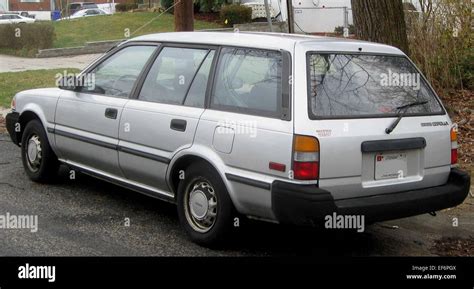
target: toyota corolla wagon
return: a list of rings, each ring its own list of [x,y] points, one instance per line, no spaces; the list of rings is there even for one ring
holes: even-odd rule
[[[46,182],[55,178],[60,164],[144,194],[177,204],[180,222],[193,241],[208,246],[220,242],[233,230],[237,215],[279,223],[319,226],[330,215],[363,216],[368,223],[428,213],[458,205],[467,197],[470,184],[469,175],[456,168],[457,156],[457,139],[456,130],[439,98],[425,78],[405,54],[395,47],[366,42],[332,38],[263,33],[182,32],[141,36],[119,44],[76,76],[65,76],[60,79],[59,88],[36,89],[20,92],[12,100],[12,111],[6,118],[7,128],[14,143],[20,145],[23,165],[27,174],[33,181]]]

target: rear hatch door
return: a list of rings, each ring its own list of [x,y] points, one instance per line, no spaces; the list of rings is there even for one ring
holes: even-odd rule
[[[407,57],[398,55],[325,53],[307,53],[308,107],[308,118],[299,117],[295,129],[296,134],[311,135],[317,137],[320,143],[319,186],[330,191],[336,199],[342,199],[390,193],[436,186],[446,183],[449,174],[451,162],[450,120],[436,95],[423,77]],[[393,131],[387,132],[388,127],[393,127]],[[394,126],[398,118],[399,122]]]

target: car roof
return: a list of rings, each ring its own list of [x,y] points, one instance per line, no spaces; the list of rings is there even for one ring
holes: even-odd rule
[[[223,45],[249,47],[253,47],[265,49],[283,49],[292,52],[295,46],[299,46],[306,50],[324,51],[357,52],[404,55],[404,53],[397,48],[382,44],[350,39],[331,37],[316,36],[297,34],[258,32],[220,32],[197,31],[193,32],[173,32],[152,34],[139,36],[128,41],[158,41],[169,42],[192,43],[215,45]]]

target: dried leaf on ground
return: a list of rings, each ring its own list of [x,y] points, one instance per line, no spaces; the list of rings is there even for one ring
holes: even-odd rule
[[[474,256],[474,237],[464,238],[455,238],[445,237],[436,241],[432,249],[433,253],[442,256]]]
[[[454,91],[449,91],[440,96],[443,101],[453,122],[458,124],[458,142],[459,146],[458,151],[458,159],[461,166],[472,167],[474,160],[474,91],[468,90],[452,90]]]

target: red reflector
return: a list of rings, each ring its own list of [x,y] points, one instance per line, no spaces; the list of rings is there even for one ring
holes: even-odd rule
[[[457,149],[452,149],[451,152],[451,164],[456,164],[458,161],[458,154]]]
[[[294,177],[295,179],[304,180],[313,180],[318,179],[318,170],[319,170],[318,166],[318,162],[300,162],[294,161],[293,166]]]
[[[280,163],[270,162],[269,164],[269,168],[270,170],[274,170],[284,172],[286,171],[286,167],[285,165]]]

